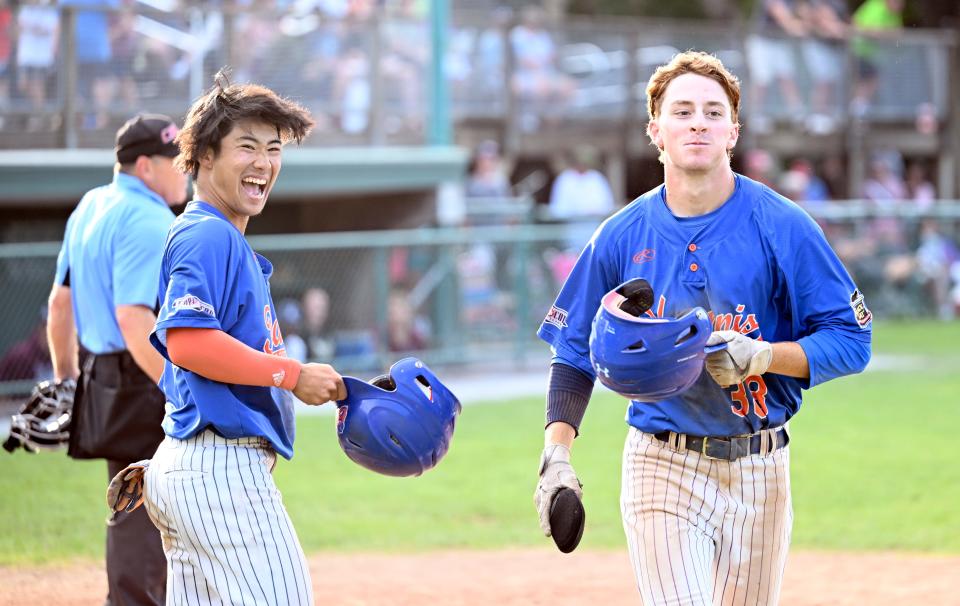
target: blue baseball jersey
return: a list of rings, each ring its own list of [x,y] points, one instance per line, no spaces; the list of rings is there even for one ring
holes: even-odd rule
[[[801,406],[801,390],[862,369],[870,358],[871,316],[861,294],[815,222],[801,208],[760,183],[736,174],[734,194],[721,206],[707,215],[685,218],[675,217],[667,207],[663,185],[645,194],[603,223],[581,254],[537,334],[552,347],[555,362],[570,365],[595,378],[590,362],[588,341],[593,320],[603,295],[630,278],[646,278],[654,289],[654,306],[648,314],[658,317],[674,317],[698,305],[708,311],[714,330],[734,330],[757,340],[799,342],[809,360],[809,380],[768,373],[729,388],[721,388],[704,369],[693,387],[676,397],[653,403],[630,402],[626,422],[642,431],[654,433],[666,430],[696,435],[730,437],[784,425]]]
[[[150,337],[152,344],[167,359],[160,384],[167,400],[163,429],[167,435],[185,440],[210,427],[224,438],[263,437],[286,459],[293,458],[294,412],[291,393],[281,388],[227,384],[211,380],[170,363],[166,346],[166,330],[177,327],[209,328],[221,330],[254,349],[275,355],[285,356],[285,349],[269,287],[273,267],[267,259],[252,250],[242,233],[216,209],[205,202],[192,201],[171,226],[162,260],[159,293],[162,304],[154,331]]]
[[[127,349],[113,309],[122,305],[141,305],[154,310],[158,304],[157,281],[160,271],[161,254],[174,214],[161,196],[150,189],[136,176],[117,172],[111,184],[93,189],[86,193],[68,220],[56,268],[55,283],[63,286],[69,273],[73,314],[80,343],[93,354],[115,353]]]

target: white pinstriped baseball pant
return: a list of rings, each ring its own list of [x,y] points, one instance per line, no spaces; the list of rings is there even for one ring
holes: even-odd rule
[[[271,474],[277,455],[263,438],[225,439],[208,430],[186,440],[166,437],[154,455],[145,479],[145,505],[151,519],[160,531],[167,560],[167,604],[292,605],[313,605],[312,585],[305,557]]]
[[[631,427],[624,446],[621,498],[621,511],[630,557],[644,605],[694,605],[698,606],[777,605],[791,536],[793,514],[790,491],[788,446],[768,453],[770,439],[765,437],[763,453],[729,461],[712,459],[685,449],[680,437],[673,433],[669,444]]]

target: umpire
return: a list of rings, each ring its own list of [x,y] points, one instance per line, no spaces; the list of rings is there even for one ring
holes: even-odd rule
[[[56,268],[55,281],[50,295],[47,333],[56,380],[79,377],[68,454],[76,459],[107,459],[109,479],[133,461],[151,457],[164,435],[160,425],[164,414],[164,398],[157,386],[163,367],[163,360],[147,339],[154,326],[162,251],[174,214],[168,207],[186,202],[186,176],[174,168],[173,159],[177,154],[178,127],[168,116],[143,114],[126,122],[117,133],[115,174],[111,183],[87,192],[69,218]],[[158,531],[143,508],[128,514],[119,514],[107,524],[106,561],[108,584],[107,606],[165,603],[166,563]]]

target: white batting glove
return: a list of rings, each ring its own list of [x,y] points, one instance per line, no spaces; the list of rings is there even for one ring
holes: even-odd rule
[[[766,372],[772,360],[772,347],[770,343],[753,339],[731,330],[714,331],[706,342],[706,347],[723,343],[728,344],[725,349],[713,352],[707,355],[705,363],[706,369],[718,384],[723,387],[739,384],[749,376],[759,376]]]
[[[561,444],[552,444],[545,447],[541,456],[539,471],[539,481],[534,496],[534,500],[539,514],[540,526],[545,536],[551,536],[550,515],[550,506],[557,493],[561,488],[566,487],[573,489],[579,498],[582,498],[582,485],[579,481],[570,463],[570,449]]]

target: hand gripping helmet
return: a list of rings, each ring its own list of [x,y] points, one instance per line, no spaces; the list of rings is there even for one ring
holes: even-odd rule
[[[378,473],[391,476],[417,476],[435,466],[446,453],[453,435],[456,418],[461,410],[461,403],[419,359],[409,357],[392,364],[389,373],[367,382],[351,377],[344,377],[348,398],[338,402],[337,432],[341,447],[350,459],[362,466]]]
[[[589,344],[591,364],[601,383],[613,391],[631,399],[644,402],[654,402],[678,395],[690,387],[701,374],[706,353],[722,347],[704,349],[711,332],[711,326],[706,312],[699,306],[676,318],[657,318],[638,315],[647,310],[652,299],[652,291],[644,279],[635,279],[621,285],[604,296],[593,321]],[[637,297],[631,302],[631,293],[640,293],[641,306],[637,307]]]

